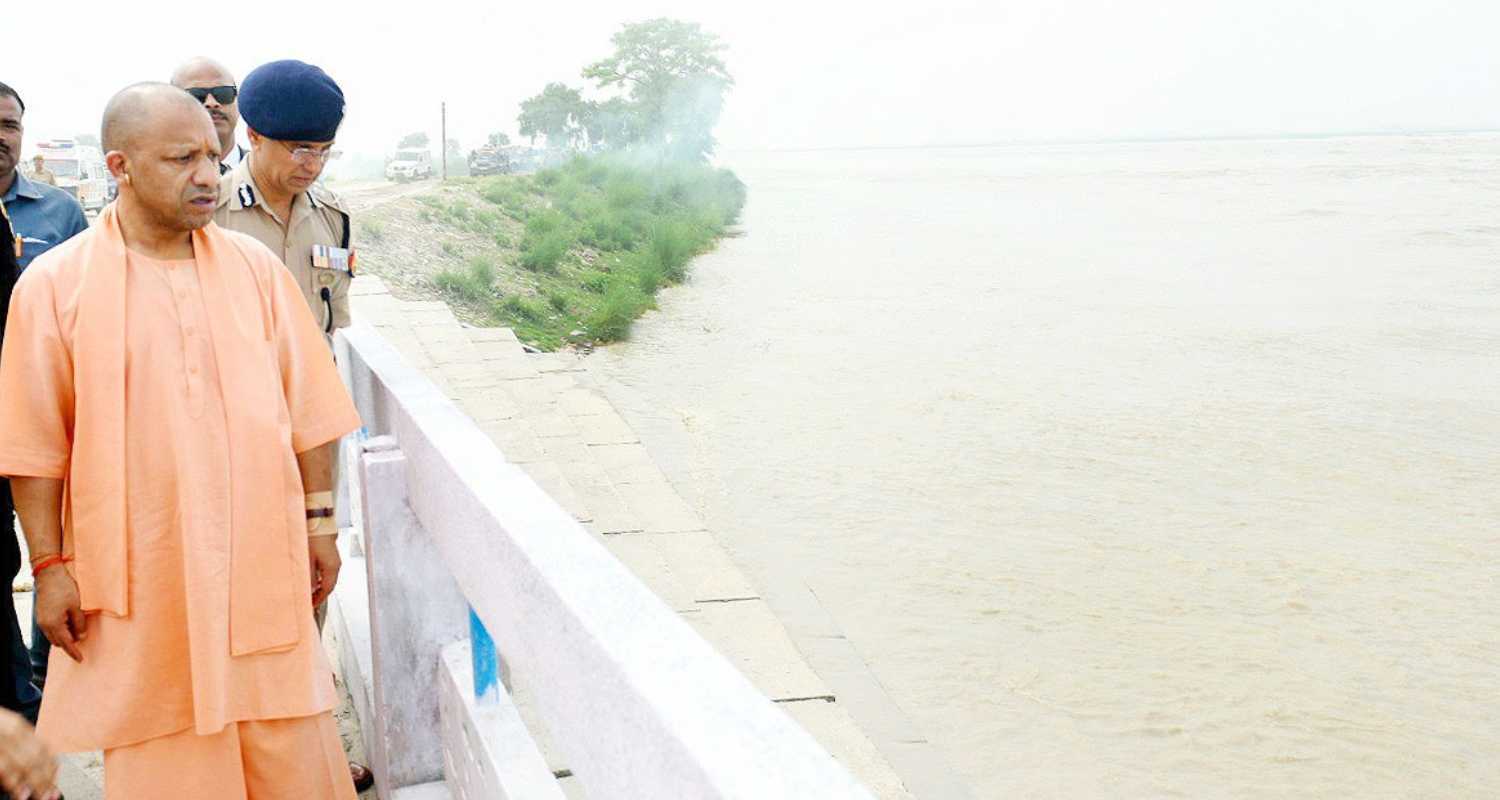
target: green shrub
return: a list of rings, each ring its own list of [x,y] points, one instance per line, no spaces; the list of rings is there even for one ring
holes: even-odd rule
[[[558,198],[557,203],[558,209],[574,220],[579,221],[589,220],[602,214],[606,211],[602,198],[592,192],[581,191],[567,198]]]
[[[500,177],[487,179],[481,190],[481,196],[491,204],[502,207],[509,213],[522,207],[525,202],[525,193],[522,185],[512,179]]]
[[[578,202],[589,194],[592,188],[574,176],[567,176],[554,183],[550,190],[554,203],[561,207],[566,208]]]
[[[456,254],[456,247],[452,241],[443,241],[440,245],[440,249],[445,255],[452,256]]]
[[[362,219],[359,225],[359,229],[362,236],[372,241],[378,242],[384,240],[386,230],[384,224],[378,220],[368,219]]]
[[[528,234],[523,240],[520,261],[522,267],[533,272],[556,273],[561,261],[571,247],[572,239],[565,231],[555,231],[535,237]]]
[[[555,273],[559,264],[572,246],[575,240],[572,230],[572,221],[556,210],[548,210],[534,215],[527,221],[525,233],[522,238],[520,263],[523,268],[536,272]]]
[[[613,177],[604,184],[603,191],[606,204],[615,209],[631,209],[642,208],[648,203],[650,194],[648,184],[633,173],[622,173]]]
[[[609,289],[599,307],[587,318],[586,325],[589,333],[600,342],[619,341],[628,338],[634,320],[653,305],[651,299],[636,287],[621,281],[614,281]]]
[[[496,268],[494,262],[485,256],[474,256],[469,263],[469,275],[477,282],[487,288],[493,285],[496,274]]]
[[[580,281],[581,285],[587,290],[594,293],[603,294],[608,287],[611,276],[607,273],[596,271],[591,271],[581,276]]]
[[[547,210],[532,216],[527,221],[525,226],[527,235],[538,237],[565,229],[569,226],[569,220],[564,214],[555,210]]]
[[[659,269],[647,268],[636,272],[637,278],[637,283],[641,291],[648,295],[654,295],[665,281],[665,277]]]
[[[469,302],[482,302],[490,299],[493,295],[493,288],[496,272],[494,263],[487,258],[480,256],[473,257],[464,270],[445,269],[434,275],[434,282],[440,290]]]
[[[731,172],[704,165],[638,161],[623,157],[578,157],[530,176],[492,176],[446,187],[437,204],[423,198],[423,209],[444,222],[484,237],[487,252],[531,272],[529,296],[496,297],[495,261],[469,262],[464,268],[445,271],[434,278],[445,294],[488,309],[494,320],[513,328],[521,339],[544,348],[560,347],[571,341],[612,341],[628,337],[634,320],[653,305],[653,295],[663,287],[684,280],[691,262],[737,221],[745,203],[745,188]],[[469,247],[457,239],[443,249],[448,255],[463,256]],[[569,333],[576,327],[586,331],[578,337]],[[514,230],[506,217],[521,223]]]
[[[462,296],[466,295],[468,286],[467,277],[462,271],[450,269],[444,269],[434,275],[433,280],[438,289],[445,293]]]
[[[660,266],[663,275],[671,282],[679,282],[685,278],[687,263],[707,242],[711,236],[699,226],[686,219],[678,217],[661,220],[652,231],[647,250]]]
[[[545,318],[545,312],[534,302],[516,295],[510,295],[494,305],[493,309],[496,316],[503,320],[513,321],[538,322]]]
[[[493,212],[481,209],[473,212],[472,219],[477,232],[484,232],[493,229],[499,222],[499,216]]]
[[[602,210],[599,214],[587,220],[583,225],[579,235],[579,242],[603,250],[626,250],[634,247],[640,237],[640,231],[625,214],[609,210]]]

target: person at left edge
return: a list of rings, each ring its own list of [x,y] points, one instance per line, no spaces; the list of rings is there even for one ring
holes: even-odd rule
[[[15,610],[13,593],[6,591],[0,605],[0,613],[5,616],[0,622],[0,634],[4,639],[5,652],[0,654],[0,707],[21,714],[35,724],[42,694],[32,682],[32,673]],[[15,530],[14,512],[8,480],[0,479],[0,584],[8,586],[20,571],[21,553]],[[0,201],[0,338],[2,338],[5,319],[18,270],[16,256],[20,248],[19,239],[14,235],[4,203]]]
[[[5,302],[8,308],[9,290],[20,271],[36,254],[88,227],[78,202],[59,189],[32,182],[22,175],[17,164],[22,145],[24,104],[16,90],[0,82],[0,189],[0,205],[6,209],[6,226],[10,232],[2,244],[8,250],[0,282],[6,290]],[[34,679],[34,660],[27,652],[15,615],[12,601],[2,630],[4,652],[0,656],[9,663],[1,704],[35,722],[39,712],[41,693]],[[0,480],[0,580],[12,580],[20,568],[20,550],[15,527],[14,505],[8,481]]]
[[[24,176],[18,166],[24,130],[23,119],[26,107],[19,94],[8,85],[0,82],[0,201],[5,202],[20,249],[16,260],[23,271],[33,259],[89,227],[80,203],[64,190]],[[40,693],[32,681],[39,685],[44,682],[48,664],[48,643],[32,619],[33,641],[27,666],[14,665],[13,671],[21,707],[16,709],[35,722],[40,702]],[[0,534],[14,540],[12,499],[7,486],[0,493]]]
[[[0,715],[0,800],[8,800],[13,797],[54,798],[60,797],[55,787],[57,764],[46,747],[36,736],[30,720],[18,713],[14,677],[15,664],[0,658]],[[15,260],[17,247],[4,204],[0,201],[0,332],[3,328],[17,271]],[[10,581],[19,569],[19,554],[9,516],[5,522],[9,539],[0,542],[1,557],[0,580]],[[0,610],[8,616],[4,621],[10,637],[20,642],[13,602],[7,600]],[[5,491],[8,497],[8,482]]]
[[[79,202],[62,189],[38,183],[24,176],[18,166],[24,129],[23,120],[26,107],[17,91],[0,82],[0,201],[5,202],[12,223],[22,242],[22,251],[17,261],[23,271],[34,258],[87,229],[89,225]]]

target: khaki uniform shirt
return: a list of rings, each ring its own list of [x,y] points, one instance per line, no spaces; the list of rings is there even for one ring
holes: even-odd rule
[[[41,170],[33,171],[29,177],[34,182],[57,186],[57,179],[55,173],[43,167]]]
[[[243,160],[221,178],[215,222],[224,228],[248,234],[266,245],[288,267],[311,308],[315,321],[326,334],[350,324],[348,292],[353,273],[350,218],[336,195],[318,185],[295,197],[291,206],[290,223],[285,226],[266,205],[250,171],[251,156]],[[339,250],[349,250],[340,262]]]

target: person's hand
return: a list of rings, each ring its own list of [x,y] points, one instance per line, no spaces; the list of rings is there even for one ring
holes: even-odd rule
[[[81,662],[82,656],[80,644],[87,636],[87,620],[83,612],[76,582],[60,563],[46,568],[35,576],[35,615],[37,623],[52,644],[63,649],[73,660]]]
[[[315,608],[323,603],[333,591],[341,565],[341,559],[337,546],[337,537],[330,535],[309,537],[308,541],[312,596],[312,603]]]
[[[0,709],[0,786],[15,800],[54,800],[61,795],[55,785],[58,764],[24,717],[8,710]]]

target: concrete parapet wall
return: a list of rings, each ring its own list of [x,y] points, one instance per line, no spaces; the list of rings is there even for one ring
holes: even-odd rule
[[[432,760],[421,745],[422,724],[436,725],[438,696],[460,684],[451,659],[439,660],[443,640],[453,637],[452,597],[464,597],[483,620],[503,657],[535,703],[535,715],[586,796],[604,798],[869,798],[869,793],[809,735],[723,658],[517,465],[508,462],[486,434],[372,329],[355,327],[338,335],[339,359],[371,437],[393,437],[362,453],[358,479],[345,481],[361,509],[370,611],[373,688],[364,704],[374,719],[361,721],[383,768],[382,798],[429,777]],[[517,734],[519,715],[487,723],[449,697],[442,749],[449,784],[499,772],[497,760],[537,750],[524,742],[487,740]]]

